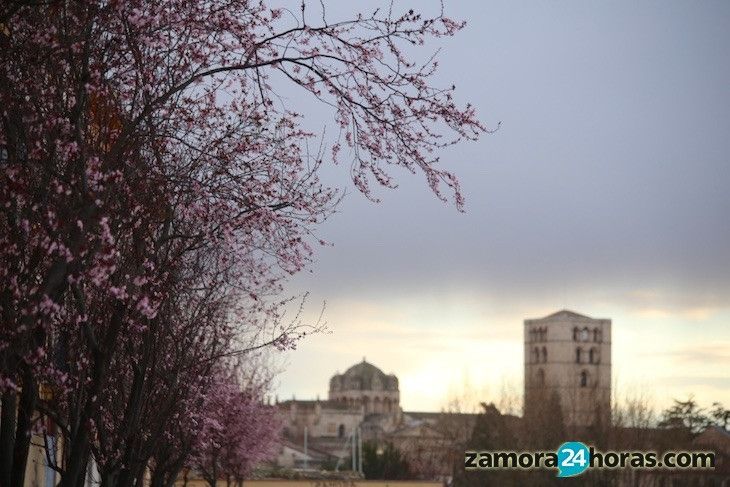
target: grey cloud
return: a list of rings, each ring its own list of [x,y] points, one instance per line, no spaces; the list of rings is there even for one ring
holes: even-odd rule
[[[443,44],[441,84],[456,82],[460,98],[474,102],[487,125],[502,121],[502,129],[475,144],[466,144],[445,152],[441,159],[461,177],[467,199],[467,213],[463,215],[435,200],[420,177],[399,173],[400,187],[395,191],[380,190],[383,202],[376,206],[354,192],[319,234],[336,244],[320,250],[314,276],[293,284],[331,297],[354,295],[377,297],[396,293],[476,290],[499,299],[560,294],[573,290],[667,287],[700,300],[711,293],[721,304],[730,302],[730,137],[730,91],[726,90],[730,72],[725,46],[730,43],[730,4],[709,2],[699,7],[680,2],[527,4],[454,1],[446,3],[447,14],[470,21],[466,30]],[[342,186],[347,177],[347,167],[332,168],[324,176]],[[320,127],[327,114],[316,112],[312,126]]]

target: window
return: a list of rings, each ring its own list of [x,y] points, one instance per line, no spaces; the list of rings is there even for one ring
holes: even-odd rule
[[[601,342],[601,331],[599,328],[595,328],[593,331],[593,341],[599,343],[597,342]]]
[[[591,348],[589,352],[589,363],[593,364],[597,364],[599,363],[599,359],[598,350],[595,348]]]
[[[338,428],[338,436],[339,438],[343,438],[345,434],[345,428],[344,424],[340,424]]]
[[[541,386],[543,386],[545,383],[545,373],[543,369],[538,369],[537,374],[537,384]]]
[[[579,346],[578,348],[576,348],[575,362],[577,363],[581,363],[582,359],[582,350]]]
[[[541,332],[539,328],[532,328],[530,331],[530,341],[533,342],[539,342],[541,339]]]
[[[545,363],[547,362],[547,352],[546,347],[543,346],[542,349],[542,362]]]
[[[539,361],[539,350],[536,346],[533,350],[532,358],[532,362],[534,363],[538,363]]]
[[[580,340],[586,342],[584,341],[588,341],[589,337],[588,327],[585,327],[581,330],[580,335]]]
[[[574,327],[573,330],[573,341],[578,341],[579,333],[579,329],[576,327]]]
[[[584,371],[581,372],[580,377],[580,387],[587,387],[588,383],[588,372],[584,370]]]

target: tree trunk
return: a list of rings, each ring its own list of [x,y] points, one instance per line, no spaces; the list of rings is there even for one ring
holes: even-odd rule
[[[4,484],[10,487],[23,487],[29,450],[30,446],[33,416],[35,412],[38,395],[38,385],[34,379],[32,371],[28,369],[23,372],[23,381],[17,413],[15,442],[13,454],[13,462],[11,476],[12,478],[10,483]]]
[[[62,477],[58,487],[83,487],[85,480],[88,457],[90,452],[88,438],[88,431],[86,425],[80,425],[78,434],[68,446],[69,450],[67,465],[65,474]],[[86,419],[82,417],[82,420]]]
[[[16,413],[18,405],[17,397],[17,393],[13,391],[7,391],[2,394],[2,402],[0,406],[0,486],[11,486],[14,445],[16,432]]]

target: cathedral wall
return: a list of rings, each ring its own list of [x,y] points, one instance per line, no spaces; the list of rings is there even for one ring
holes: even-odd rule
[[[340,391],[336,392],[330,391],[329,396],[330,400],[342,402],[352,406],[363,406],[366,414],[374,413],[391,414],[398,411],[399,403],[399,392],[395,391],[375,390],[376,391],[362,390],[351,390],[349,391]]]
[[[311,436],[322,437],[347,437],[360,424],[363,419],[363,414],[359,412],[344,411],[331,409],[325,409],[323,408],[317,422],[313,426],[310,432]]]

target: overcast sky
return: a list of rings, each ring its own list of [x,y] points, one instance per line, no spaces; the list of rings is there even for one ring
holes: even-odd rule
[[[427,44],[424,56],[441,47],[439,85],[456,84],[459,100],[473,102],[486,126],[503,125],[497,133],[442,153],[443,163],[459,175],[468,202],[465,215],[435,199],[421,177],[399,172],[399,189],[378,191],[382,203],[369,203],[347,180],[347,167],[328,168],[324,178],[350,192],[337,213],[318,233],[335,247],[319,249],[312,271],[291,283],[291,292],[311,291],[310,311],[313,316],[325,300],[330,334],[309,337],[285,358],[277,389],[280,399],[326,397],[329,377],[366,357],[369,361],[400,378],[401,402],[405,410],[437,410],[467,383],[485,401],[498,400],[503,383],[522,391],[522,321],[564,308],[613,321],[613,370],[619,391],[646,390],[660,408],[673,398],[693,394],[706,405],[718,399],[730,406],[730,2],[627,2],[499,2],[446,0],[446,15],[469,22],[456,38]],[[315,131],[334,124],[326,107],[305,104],[306,120]],[[361,2],[338,2],[327,9],[333,20]],[[401,7],[438,8],[438,2],[395,2]],[[283,92],[284,99],[298,100],[298,92]]]

